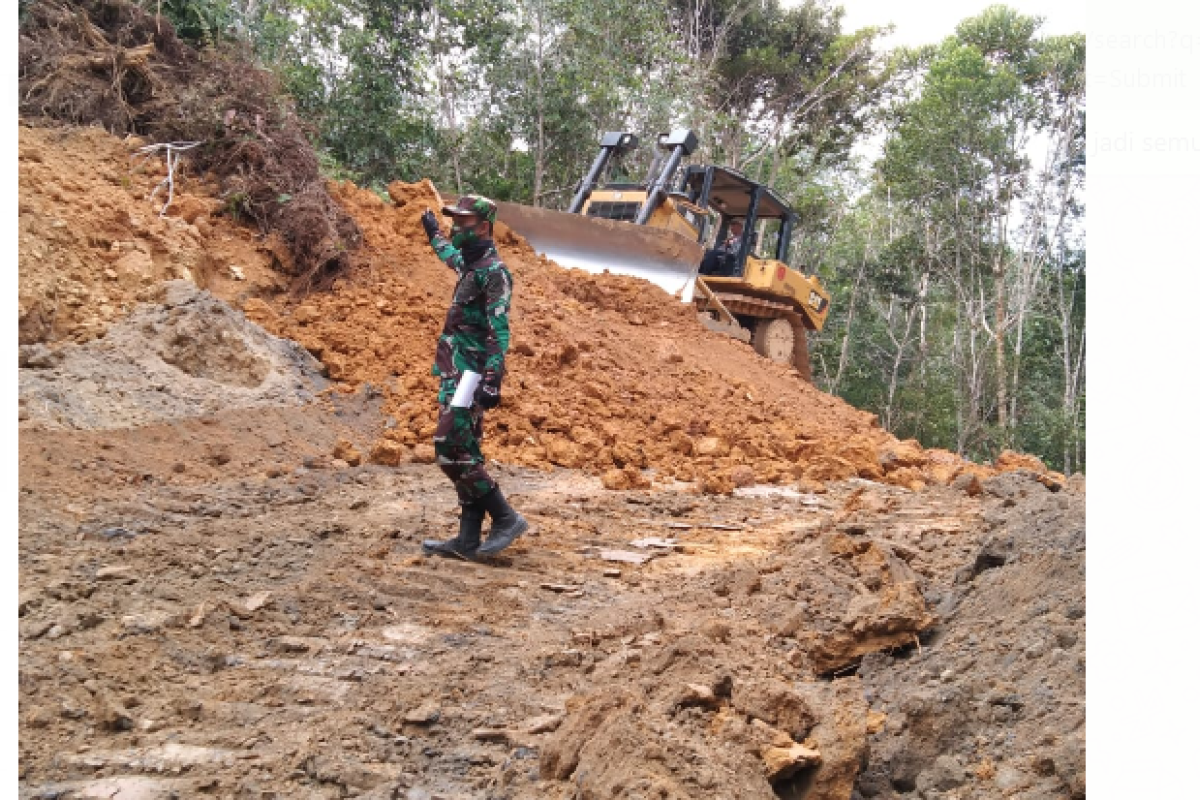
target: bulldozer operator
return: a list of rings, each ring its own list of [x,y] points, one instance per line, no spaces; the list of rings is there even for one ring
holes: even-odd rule
[[[738,217],[729,222],[727,238],[716,247],[707,251],[699,269],[699,274],[717,277],[734,277],[738,276],[737,263],[737,257],[741,247],[744,230],[744,221]]]
[[[440,377],[438,400],[440,408],[434,439],[436,461],[443,473],[453,482],[461,509],[458,535],[448,541],[424,540],[423,553],[473,560],[497,555],[528,529],[528,522],[508,504],[495,480],[487,473],[480,445],[485,410],[499,407],[510,336],[508,317],[512,294],[512,276],[500,258],[492,238],[496,212],[496,203],[479,195],[466,195],[441,211],[453,221],[449,240],[442,233],[435,214],[427,208],[420,221],[437,256],[458,275],[458,279],[437,345],[432,374]],[[481,544],[481,530],[486,515],[492,518],[487,540]]]

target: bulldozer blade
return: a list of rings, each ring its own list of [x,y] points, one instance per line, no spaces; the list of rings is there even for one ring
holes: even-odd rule
[[[627,222],[585,216],[499,201],[497,219],[525,238],[534,249],[564,267],[579,268],[592,273],[608,272],[645,279],[685,302],[690,302],[695,288],[695,280],[704,252],[701,245],[675,232],[635,225]]]

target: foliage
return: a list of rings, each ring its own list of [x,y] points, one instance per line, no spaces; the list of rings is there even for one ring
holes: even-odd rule
[[[884,30],[872,27],[848,34],[841,31],[841,10],[810,0],[797,7],[783,8],[777,0],[751,4],[742,0],[672,0],[678,16],[687,23],[684,38],[693,56],[693,66],[703,68],[697,90],[703,102],[695,104],[687,115],[690,123],[712,140],[710,158],[743,169],[758,164],[758,178],[769,181],[776,176],[780,159],[794,159],[793,167],[803,164],[809,173],[846,160],[854,140],[866,130],[872,119],[869,109],[889,86],[892,74],[875,52],[875,43]]]
[[[566,0],[518,0],[492,21],[492,36],[480,40],[478,56],[484,111],[478,121],[476,146],[489,141],[496,147],[513,150],[514,142],[531,156],[532,180],[520,199],[540,205],[565,205],[585,165],[593,158],[600,132],[656,124],[646,132],[664,129],[671,119],[672,81],[677,69],[670,57],[662,4],[637,0],[597,4]],[[484,191],[490,183],[476,179],[464,182]],[[501,180],[499,188],[520,193],[516,184]],[[511,159],[519,167],[524,159]]]
[[[837,370],[829,369],[830,352],[824,351],[826,383],[877,412],[893,431],[986,460],[1007,446],[1030,450],[1061,469],[1083,467],[1084,342],[1082,236],[1084,73],[1082,36],[1037,38],[1040,21],[999,5],[965,21],[941,44],[898,53],[896,70],[914,76],[883,110],[888,134],[872,194],[860,200],[833,252],[850,265],[834,274],[835,290],[858,302],[836,304],[829,330],[841,338]],[[1037,165],[1030,154],[1045,154]]]
[[[231,0],[164,0],[160,3],[155,0],[154,4],[144,1],[143,6],[148,12],[160,13],[171,21],[179,38],[194,45],[214,45],[236,34],[237,10]]]

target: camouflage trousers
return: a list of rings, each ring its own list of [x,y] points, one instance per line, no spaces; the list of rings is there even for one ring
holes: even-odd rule
[[[442,403],[434,436],[436,462],[441,470],[454,484],[461,505],[467,505],[480,500],[496,488],[496,483],[486,470],[480,444],[482,436],[483,410],[478,404],[473,404],[468,408],[451,407],[448,403]]]

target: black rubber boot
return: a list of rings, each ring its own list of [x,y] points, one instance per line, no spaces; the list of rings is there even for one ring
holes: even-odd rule
[[[448,541],[430,540],[422,541],[423,554],[472,559],[480,545],[482,524],[485,516],[485,509],[482,501],[461,506],[460,524],[458,534]]]
[[[475,553],[481,557],[494,556],[506,548],[529,528],[527,520],[510,507],[498,486],[481,501],[492,522],[488,537]]]

